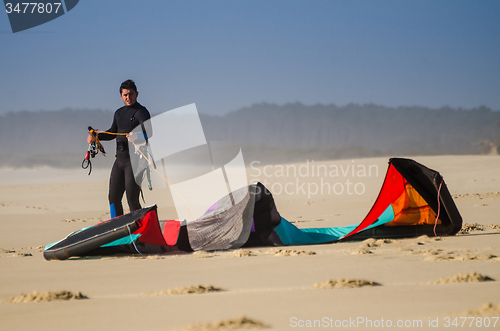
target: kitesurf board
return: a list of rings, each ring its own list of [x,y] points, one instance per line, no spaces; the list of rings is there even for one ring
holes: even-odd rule
[[[138,221],[144,215],[153,210],[156,210],[156,205],[148,208],[144,208],[125,215],[120,216],[76,232],[69,235],[61,241],[48,245],[44,251],[44,258],[47,260],[54,260],[52,259],[63,260],[73,256],[77,256],[81,254],[98,248],[115,240],[131,235],[140,228],[140,224]]]

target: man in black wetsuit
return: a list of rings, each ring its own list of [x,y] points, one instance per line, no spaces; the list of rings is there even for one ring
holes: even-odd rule
[[[136,210],[141,209],[139,198],[141,190],[135,179],[130,158],[129,147],[128,141],[136,140],[138,135],[131,132],[138,127],[143,129],[144,134],[147,139],[143,123],[150,119],[150,114],[147,109],[137,102],[137,98],[138,94],[136,84],[131,80],[127,80],[120,85],[120,95],[125,105],[117,110],[116,110],[111,127],[107,131],[108,133],[98,133],[98,140],[108,141],[116,138],[116,158],[111,172],[109,184],[109,199],[111,218],[124,214],[123,207],[121,202],[124,192],[126,192],[127,201],[131,212]],[[94,139],[90,134],[87,140],[90,144],[94,142]],[[125,133],[127,135],[114,135],[110,133]]]

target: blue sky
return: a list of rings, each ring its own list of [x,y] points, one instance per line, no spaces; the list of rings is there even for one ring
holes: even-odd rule
[[[119,84],[130,77],[136,81],[140,93],[139,101],[154,113],[196,102],[200,113],[221,114],[260,102],[283,104],[297,101],[306,104],[324,104],[373,103],[389,106],[409,106],[416,105],[438,108],[444,106],[471,108],[483,105],[500,111],[500,1],[472,0],[343,1],[245,0],[162,1],[158,0],[81,0],[75,8],[59,18],[40,26],[15,34],[11,32],[7,14],[0,14],[0,88],[3,98],[0,108],[0,114],[12,111],[58,110],[66,107],[114,110],[122,105],[118,92]]]

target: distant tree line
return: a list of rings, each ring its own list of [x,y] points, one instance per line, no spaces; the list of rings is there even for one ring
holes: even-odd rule
[[[475,154],[480,152],[478,145],[487,140],[496,141],[500,138],[500,112],[483,107],[468,110],[445,107],[438,109],[432,109],[421,107],[405,107],[391,108],[372,104],[362,105],[351,104],[341,107],[333,105],[322,105],[306,106],[299,103],[282,105],[266,104],[264,103],[230,113],[221,118],[204,116],[202,122],[207,133],[211,139],[217,140],[226,137],[243,145],[261,145],[277,147],[319,148],[332,147],[341,148],[350,147],[368,151],[379,151],[385,153],[410,154]]]
[[[500,146],[500,111],[493,111],[485,106],[472,109],[454,109],[447,107],[432,109],[421,107],[401,107],[395,108],[369,104],[362,105],[352,104],[340,107],[333,104],[308,106],[298,103],[280,105],[261,103],[220,116],[200,115],[207,140],[227,141],[242,146],[244,151],[254,157],[260,156],[277,162],[290,161],[299,161],[304,158],[329,159],[373,156],[459,154],[478,154],[485,151],[484,146]],[[113,115],[112,111],[78,109],[65,109],[56,111],[9,113],[0,117],[0,166],[12,166],[44,164],[66,166],[80,162],[88,146],[85,141],[88,126],[103,130],[110,127]],[[114,153],[114,143],[106,143],[109,156],[106,165],[113,160]]]

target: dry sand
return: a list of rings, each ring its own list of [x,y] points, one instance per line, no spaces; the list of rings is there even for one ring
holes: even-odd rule
[[[422,329],[428,329],[429,320],[438,320],[437,330],[448,330],[444,323],[446,317],[469,316],[500,316],[500,228],[500,156],[437,156],[413,158],[443,175],[465,222],[469,224],[465,232],[453,237],[424,237],[395,240],[369,240],[362,242],[279,248],[265,247],[234,251],[206,252],[166,256],[93,258],[46,262],[41,254],[43,246],[61,239],[70,233],[109,218],[107,202],[107,171],[96,170],[89,178],[86,171],[44,169],[24,170],[0,169],[0,330],[172,330],[176,329],[203,330],[247,328],[268,328],[274,330],[313,329],[316,322],[340,323],[351,320],[363,321],[357,329],[366,329],[366,323],[422,321]],[[371,175],[348,171],[338,177],[297,174],[281,175],[275,165],[266,168],[268,176],[264,177],[262,168],[248,168],[249,180],[267,180],[266,186],[273,191],[280,214],[300,228],[342,226],[359,223],[369,211],[380,189],[387,167],[387,158],[298,163],[294,168],[304,170],[319,165],[343,167],[373,167]],[[7,301],[33,291],[37,293],[83,293],[89,299],[12,303]],[[160,219],[176,218],[168,193],[155,189],[145,192],[146,205],[158,203]],[[452,282],[437,285],[429,283],[440,280],[474,273],[486,276],[496,281],[476,282]],[[329,283],[363,284],[360,279],[382,286],[358,286],[339,290],[313,288],[325,280]],[[344,185],[344,192],[311,192],[322,180],[333,186],[336,182]],[[180,287],[182,294],[194,287],[201,292],[184,295],[159,295]],[[199,283],[206,289],[210,286],[224,291],[201,291]],[[278,190],[287,186],[288,195]]]

